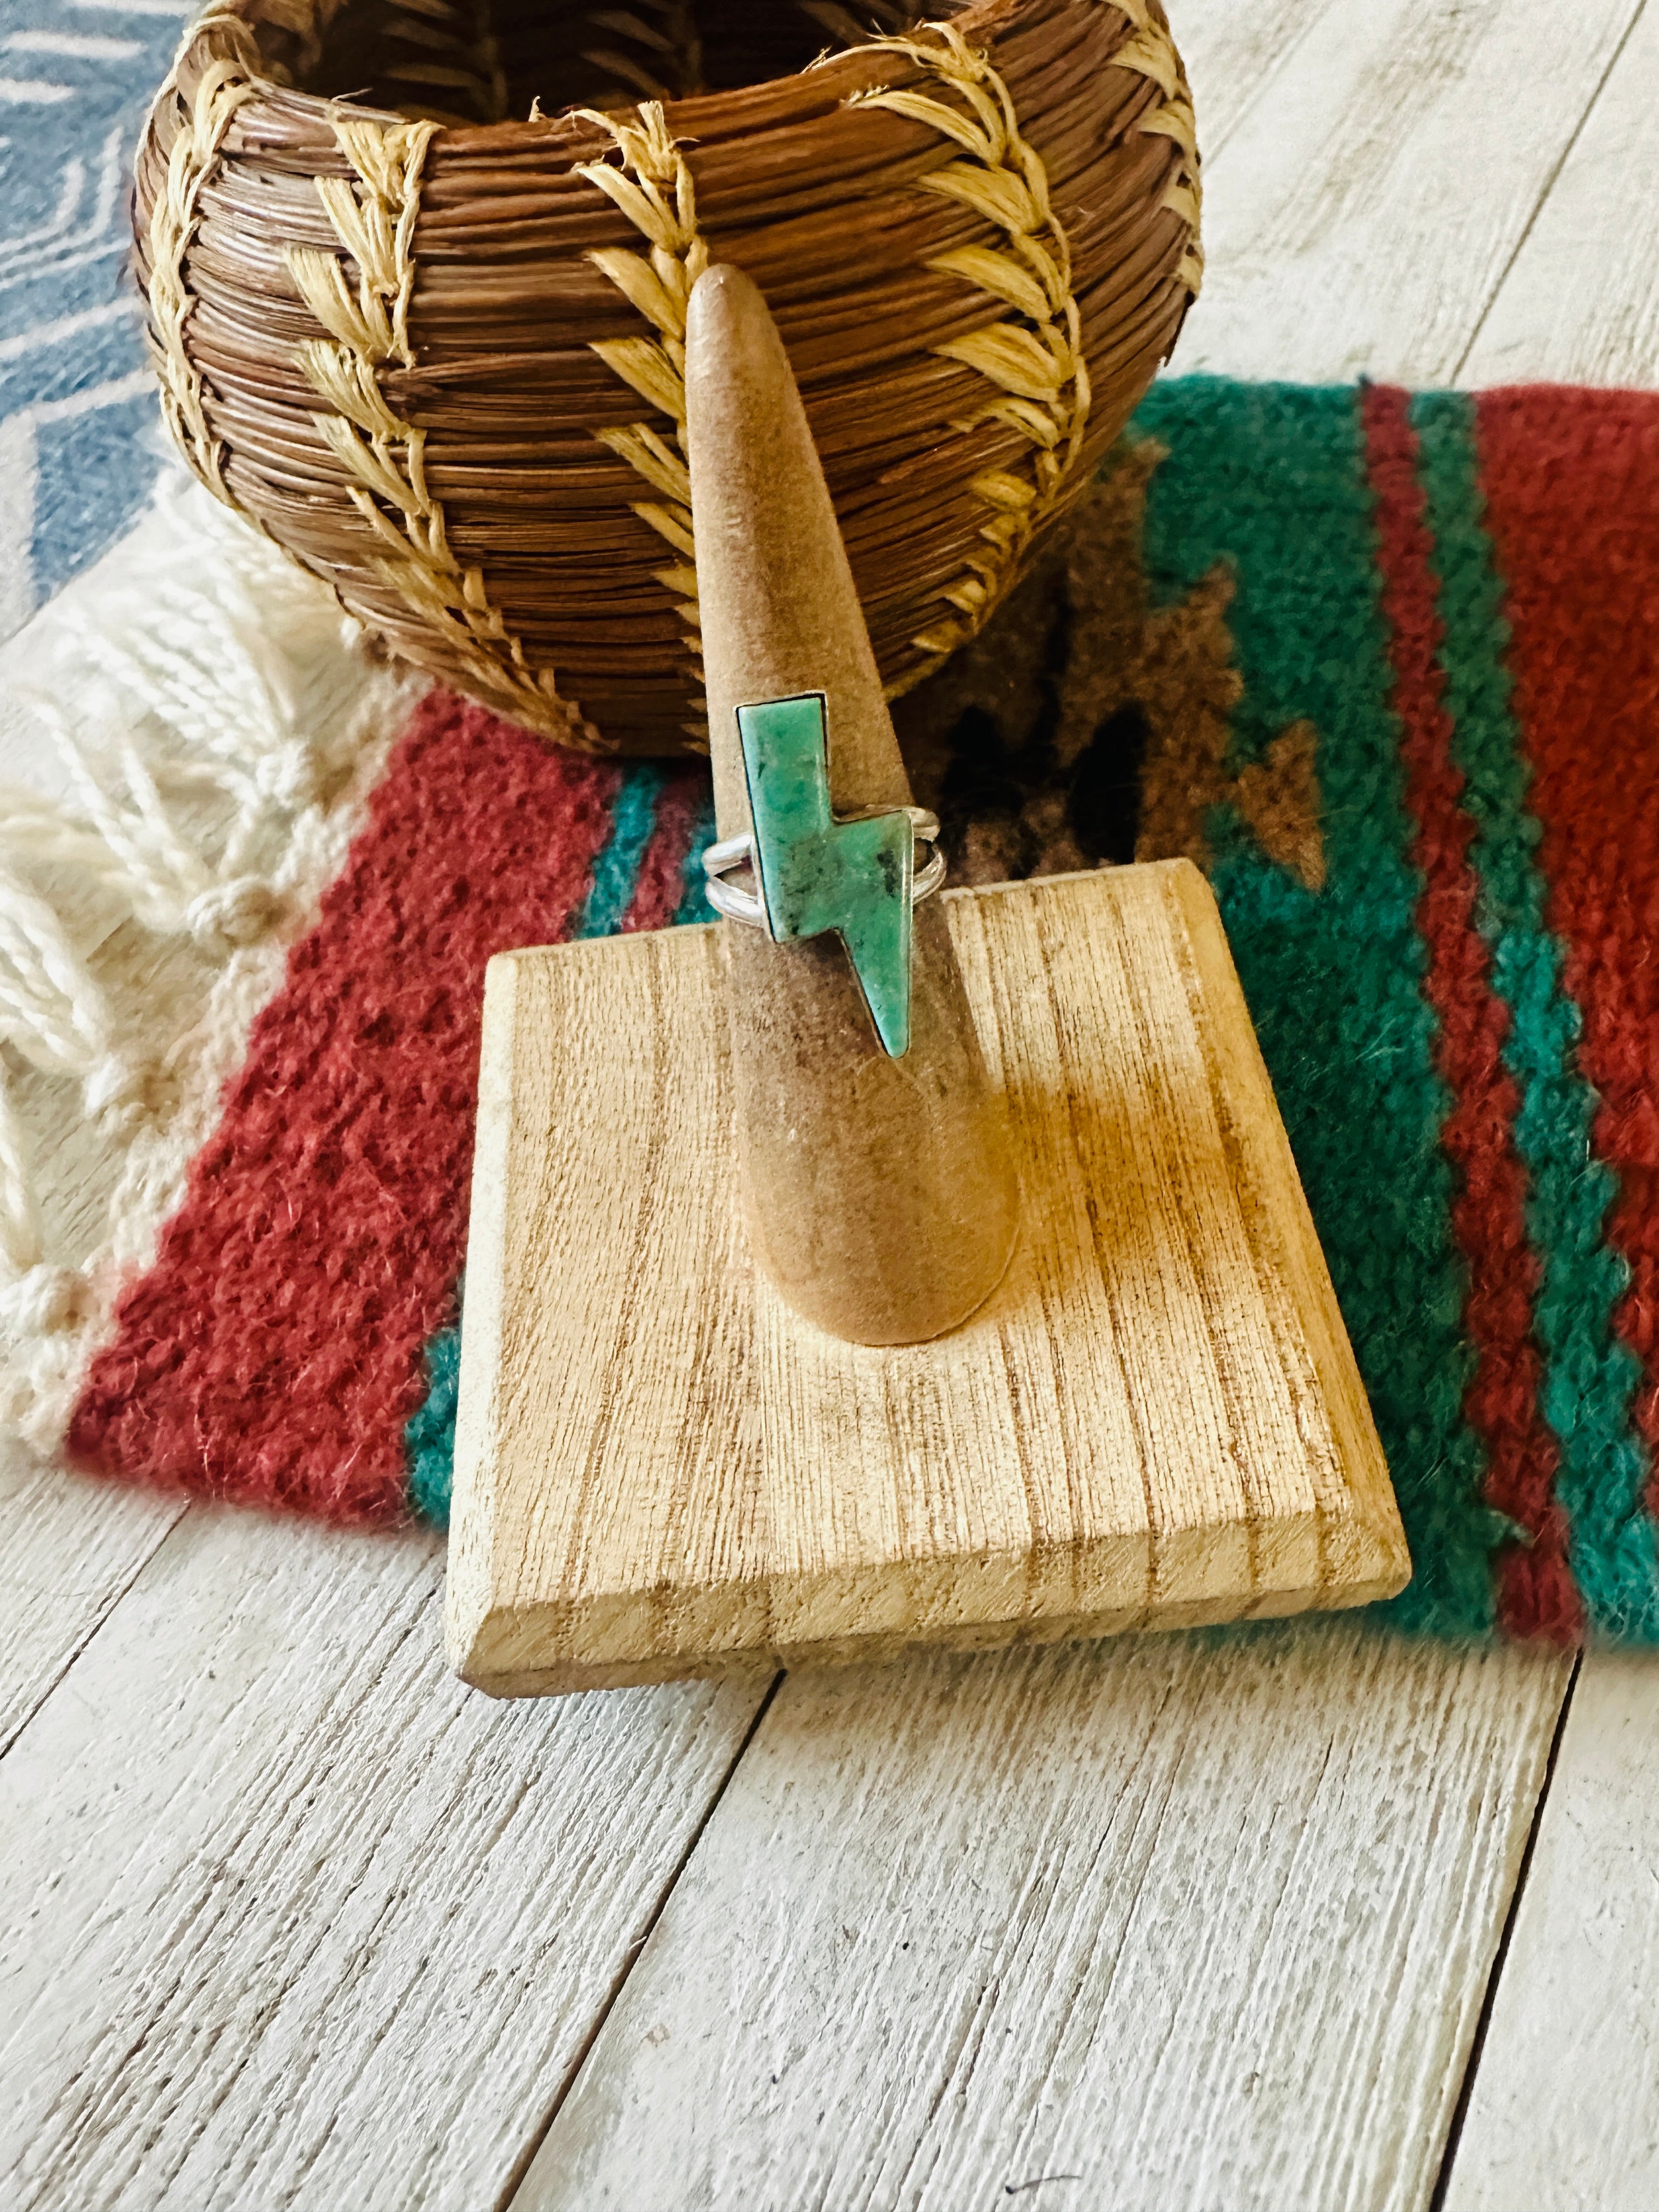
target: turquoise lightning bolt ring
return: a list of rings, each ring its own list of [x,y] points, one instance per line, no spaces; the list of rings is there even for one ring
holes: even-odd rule
[[[940,830],[936,816],[914,806],[841,820],[831,811],[828,781],[826,704],[823,693],[738,707],[738,718],[754,832],[712,844],[703,858],[710,903],[729,920],[763,928],[776,942],[801,939],[834,930],[842,935],[882,1046],[891,1057],[903,1054],[909,1043],[912,949],[911,908],[939,888],[945,874],[945,857],[937,850],[918,868],[916,844],[933,845]],[[751,891],[727,880],[734,870],[751,867],[757,888]]]
[[[702,866],[708,878],[708,898],[715,911],[728,919],[766,929],[770,935],[780,936],[784,933],[773,930],[766,906],[758,894],[727,879],[739,869],[754,867],[751,836],[745,834],[708,846],[702,856]],[[947,871],[944,854],[935,849],[922,866],[913,866],[910,901],[914,907],[942,886]],[[936,843],[940,826],[936,814],[914,805],[902,811],[910,823],[915,847]]]

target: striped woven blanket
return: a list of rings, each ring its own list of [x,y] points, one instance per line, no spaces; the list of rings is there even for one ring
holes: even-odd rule
[[[939,807],[956,881],[1188,853],[1212,879],[1395,1480],[1418,1571],[1394,1616],[1441,1633],[1659,1639],[1654,1451],[1659,1442],[1659,397],[1534,389],[1467,396],[1172,380],[1155,387],[1090,504],[975,647],[900,710],[921,799]],[[705,775],[567,757],[343,642],[328,603],[193,491],[170,495],[133,541],[39,621],[19,666],[83,762],[75,794],[25,824],[6,860],[32,902],[3,939],[22,1051],[7,1090],[0,1419],[92,1470],[357,1522],[446,1514],[483,967],[499,947],[701,919],[696,858],[711,832]]]

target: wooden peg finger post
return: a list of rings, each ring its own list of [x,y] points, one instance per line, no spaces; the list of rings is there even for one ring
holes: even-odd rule
[[[950,936],[935,901],[915,908],[907,1038],[901,1052],[887,1050],[842,927],[778,943],[757,928],[727,927],[732,1064],[746,1227],[756,1261],[795,1310],[840,1337],[873,1345],[938,1337],[976,1311],[1000,1280],[1012,1246],[1019,1201],[1002,1102],[990,1089]],[[822,866],[840,872],[820,910],[848,915],[902,903],[875,864],[838,863],[846,819],[909,807],[911,793],[823,472],[775,327],[756,287],[736,269],[715,267],[694,289],[686,338],[686,394],[702,637],[719,836],[750,834],[754,812],[739,712],[799,701],[793,719],[828,767]]]
[[[497,1694],[529,1694],[710,1672],[764,1655],[792,1663],[887,1655],[920,1640],[975,1646],[1361,1602],[1401,1588],[1410,1565],[1376,1434],[1208,887],[1185,861],[934,896],[930,819],[916,817],[830,500],[781,342],[758,290],[735,269],[712,267],[693,289],[685,342],[688,438],[719,836],[710,858],[720,924],[498,956],[487,982],[447,1611],[451,1662]]]

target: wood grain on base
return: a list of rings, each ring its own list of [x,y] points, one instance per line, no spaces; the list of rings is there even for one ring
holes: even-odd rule
[[[1409,1565],[1379,1448],[1208,887],[1186,861],[960,893],[946,907],[986,1057],[1012,1104],[1025,1195],[1023,1237],[1002,1287],[967,1327],[930,1346],[878,1349],[843,1344],[793,1316],[747,1262],[736,1212],[717,929],[689,930],[501,956],[488,984],[447,1609],[452,1663],[477,1685],[509,1695],[701,1672],[740,1655],[854,1658],[919,1641],[986,1644],[1360,1602],[1401,1587]]]

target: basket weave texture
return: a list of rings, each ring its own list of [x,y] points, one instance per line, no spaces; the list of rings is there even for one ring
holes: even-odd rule
[[[207,486],[315,574],[400,654],[544,737],[593,750],[659,755],[706,746],[684,422],[683,339],[689,290],[709,260],[736,262],[766,291],[804,393],[885,681],[896,696],[940,665],[1007,594],[1036,539],[1084,489],[1176,337],[1202,274],[1192,101],[1158,0],[973,0],[944,22],[870,33],[832,0],[654,0],[615,9],[544,0],[210,0],[156,100],[136,165],[135,228],[165,411],[178,443]]]

